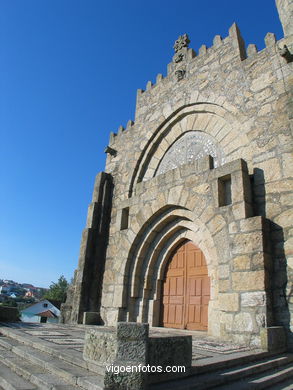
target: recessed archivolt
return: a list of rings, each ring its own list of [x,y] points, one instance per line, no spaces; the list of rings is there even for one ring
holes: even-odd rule
[[[186,132],[194,130],[203,132],[214,138],[224,152],[227,162],[236,159],[241,148],[241,155],[246,156],[248,152],[243,150],[249,144],[247,136],[242,131],[241,124],[237,118],[224,108],[216,104],[199,102],[181,108],[167,118],[157,129],[149,140],[138,161],[132,177],[128,196],[132,195],[133,189],[139,181],[152,179],[159,164],[164,155],[173,143]]]
[[[133,304],[133,299],[143,300],[144,312],[148,313],[148,301],[157,297],[160,283],[164,276],[164,270],[170,254],[179,243],[185,240],[190,240],[202,250],[205,255],[210,275],[214,275],[214,270],[217,263],[217,255],[213,239],[207,227],[198,218],[194,218],[194,213],[181,207],[174,210],[174,206],[169,206],[169,210],[164,210],[161,214],[157,213],[155,217],[150,219],[148,226],[141,230],[134,241],[130,250],[125,269],[125,276],[124,285],[127,290],[124,295],[124,301],[123,306],[130,309]],[[143,314],[134,311],[142,310],[137,307],[131,311],[131,317],[132,319]]]
[[[136,261],[134,272],[132,278],[131,284],[132,288],[132,297],[137,297],[142,295],[142,287],[146,287],[147,280],[145,278],[146,273],[146,269],[152,268],[153,264],[151,260],[161,249],[164,245],[164,241],[168,239],[172,239],[173,235],[177,233],[180,230],[184,229],[184,230],[192,228],[192,224],[190,220],[180,216],[172,216],[172,219],[169,223],[165,223],[165,220],[158,225],[157,230],[151,232],[147,240],[143,244],[139,251],[137,256]],[[149,241],[152,244],[148,244]]]
[[[182,207],[169,205],[158,210],[155,214],[146,221],[136,236],[131,246],[125,268],[125,279],[125,283],[132,287],[132,293],[135,291],[137,284],[136,282],[139,278],[136,271],[141,265],[145,257],[145,254],[150,250],[156,250],[153,246],[156,235],[167,227],[171,227],[175,225],[180,221],[188,220],[190,217],[190,212]]]

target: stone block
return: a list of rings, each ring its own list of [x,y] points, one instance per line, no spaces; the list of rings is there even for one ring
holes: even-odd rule
[[[232,174],[231,182],[232,180],[232,200],[234,203],[239,202],[245,201],[245,192],[246,192],[244,187],[243,172],[241,171],[237,171]]]
[[[156,366],[160,365],[164,367],[168,365],[173,366],[178,365],[185,366],[186,368],[191,367],[192,357],[192,336],[175,336],[171,337],[149,337],[148,363],[152,366]]]
[[[249,44],[247,48],[247,53],[248,57],[250,57],[257,53],[257,48],[255,44]]]
[[[250,233],[244,233],[235,235],[232,244],[232,252],[235,254],[242,254],[260,251],[263,251],[263,233],[260,231],[256,232]]]
[[[242,293],[241,296],[241,307],[250,307],[261,306],[265,306],[266,302],[266,296],[265,292],[249,292],[245,293]]]
[[[117,389],[126,390],[142,390],[146,389],[146,373],[134,370],[137,368],[132,366],[131,362],[125,361],[122,365],[120,361],[114,361],[113,364],[115,370],[118,370],[115,372],[106,372],[104,379],[104,390],[119,390]]]
[[[252,271],[259,270],[263,270],[266,265],[266,259],[267,255],[262,252],[260,252],[253,255],[251,261],[251,269]]]
[[[266,183],[277,180],[281,177],[282,177],[281,172],[281,170],[279,160],[278,158],[274,158],[269,160],[268,160],[258,164],[258,168],[263,170],[264,172],[265,179]]]
[[[286,351],[287,347],[287,342],[285,330],[282,326],[276,326],[274,327],[262,328],[260,333],[261,341],[261,345],[262,349],[263,349],[270,352],[281,353]]]
[[[207,224],[208,228],[212,234],[214,234],[218,232],[226,226],[226,222],[224,218],[220,215],[215,215],[215,217]]]
[[[247,218],[240,221],[240,228],[241,232],[248,232],[257,231],[262,229],[262,217],[258,216],[255,217]]]
[[[117,359],[120,360],[126,359],[125,360],[143,363],[146,363],[147,355],[147,344],[149,329],[149,324],[129,322],[120,322],[117,326]]]
[[[232,234],[234,234],[238,232],[238,226],[236,222],[231,222],[229,225],[228,230],[229,228],[229,233]]]
[[[254,331],[253,319],[250,313],[242,312],[240,313],[235,315],[233,323],[233,331],[242,333],[242,332],[246,333],[250,333]]]
[[[231,287],[230,282],[230,280],[229,279],[225,279],[223,280],[219,280],[218,283],[219,292],[224,292],[229,291]]]
[[[227,293],[225,294],[219,294],[218,298],[219,304],[219,309],[224,311],[227,312],[235,312],[239,310],[239,294],[235,293]]]
[[[292,0],[276,0],[276,4],[281,22],[285,36],[289,36],[293,34],[292,18],[293,16],[293,4]]]
[[[277,217],[274,220],[274,222],[283,228],[288,227],[290,227],[292,223],[293,217],[293,210],[292,208],[286,210]]]
[[[232,275],[232,287],[234,291],[253,291],[257,290],[264,291],[265,289],[265,276],[264,271],[244,271],[242,272],[233,272]]]
[[[208,155],[198,160],[197,161],[197,170],[199,173],[204,172],[211,169],[213,166],[213,157],[209,155]]]
[[[83,356],[84,360],[92,363],[104,365],[105,364],[109,364],[113,362],[116,356],[117,348],[117,337],[115,333],[107,331],[106,329],[102,330],[97,329],[87,329],[85,335],[85,340],[84,345]]]
[[[117,334],[109,332],[106,336],[103,332],[99,333],[105,338],[110,339],[117,348],[111,348],[111,356],[115,355],[110,365],[108,363],[108,368],[112,366],[113,370],[106,369],[104,380],[104,388],[110,390],[122,389],[137,390],[141,390],[146,388],[147,376],[149,383],[160,380],[161,374],[150,374],[146,372],[146,366],[184,366],[187,370],[191,367],[192,357],[192,336],[160,337],[148,337],[148,324],[120,322],[117,327]],[[170,374],[170,378],[183,375],[180,373]],[[102,347],[107,348],[107,344],[99,346]],[[111,358],[107,355],[107,362]],[[101,351],[98,356],[100,359]],[[105,360],[103,355],[103,362]],[[87,358],[89,357],[84,353]]]
[[[220,312],[216,319],[218,321],[220,320],[222,335],[225,336],[225,333],[229,333],[233,331],[233,321],[234,313],[232,313]]]
[[[247,203],[243,201],[242,202],[234,203],[232,205],[233,214],[236,221],[237,220],[242,219],[250,216],[250,213],[248,212]]]
[[[292,177],[293,175],[293,158],[292,153],[284,153],[282,156],[282,161],[283,175],[286,177]]]
[[[241,256],[238,256],[233,259],[233,269],[237,271],[238,270],[246,270],[250,269],[250,263],[251,261],[249,256],[245,255]]]
[[[218,268],[218,275],[220,279],[227,279],[229,277],[230,271],[229,265],[219,265]]]

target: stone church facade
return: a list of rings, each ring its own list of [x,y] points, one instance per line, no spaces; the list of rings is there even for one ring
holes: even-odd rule
[[[266,47],[259,52],[253,43],[246,47],[236,24],[232,25],[226,38],[215,36],[212,47],[201,46],[198,55],[189,46],[189,40],[186,34],[179,37],[174,46],[175,54],[168,67],[167,76],[158,75],[155,84],[148,82],[145,91],[138,89],[135,122],[129,121],[126,128],[120,127],[117,133],[110,135],[105,172],[99,173],[96,178],[92,202],[89,206],[86,227],[83,232],[78,268],[66,302],[62,309],[62,322],[114,325],[119,321],[146,322],[153,326],[164,326],[172,328],[202,330],[217,338],[259,347],[264,334],[276,326],[283,326],[286,331],[289,345],[292,349],[293,309],[292,147],[293,85],[293,0],[276,0],[277,6],[285,36],[279,42],[271,32],[265,36]]]

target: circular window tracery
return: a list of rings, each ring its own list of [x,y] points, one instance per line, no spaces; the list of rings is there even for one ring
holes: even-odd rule
[[[222,165],[225,161],[222,150],[214,139],[209,135],[200,131],[190,131],[185,133],[171,145],[163,157],[156,171],[155,176],[162,174],[177,167],[201,158],[207,155],[211,155],[214,159],[214,167]]]

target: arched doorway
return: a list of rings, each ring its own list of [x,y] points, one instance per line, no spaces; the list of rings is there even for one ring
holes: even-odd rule
[[[170,257],[166,269],[163,284],[162,311],[162,325],[165,327],[194,330],[207,330],[208,318],[208,307],[210,296],[210,280],[208,273],[205,257],[200,249],[190,242],[186,242],[177,248]]]

